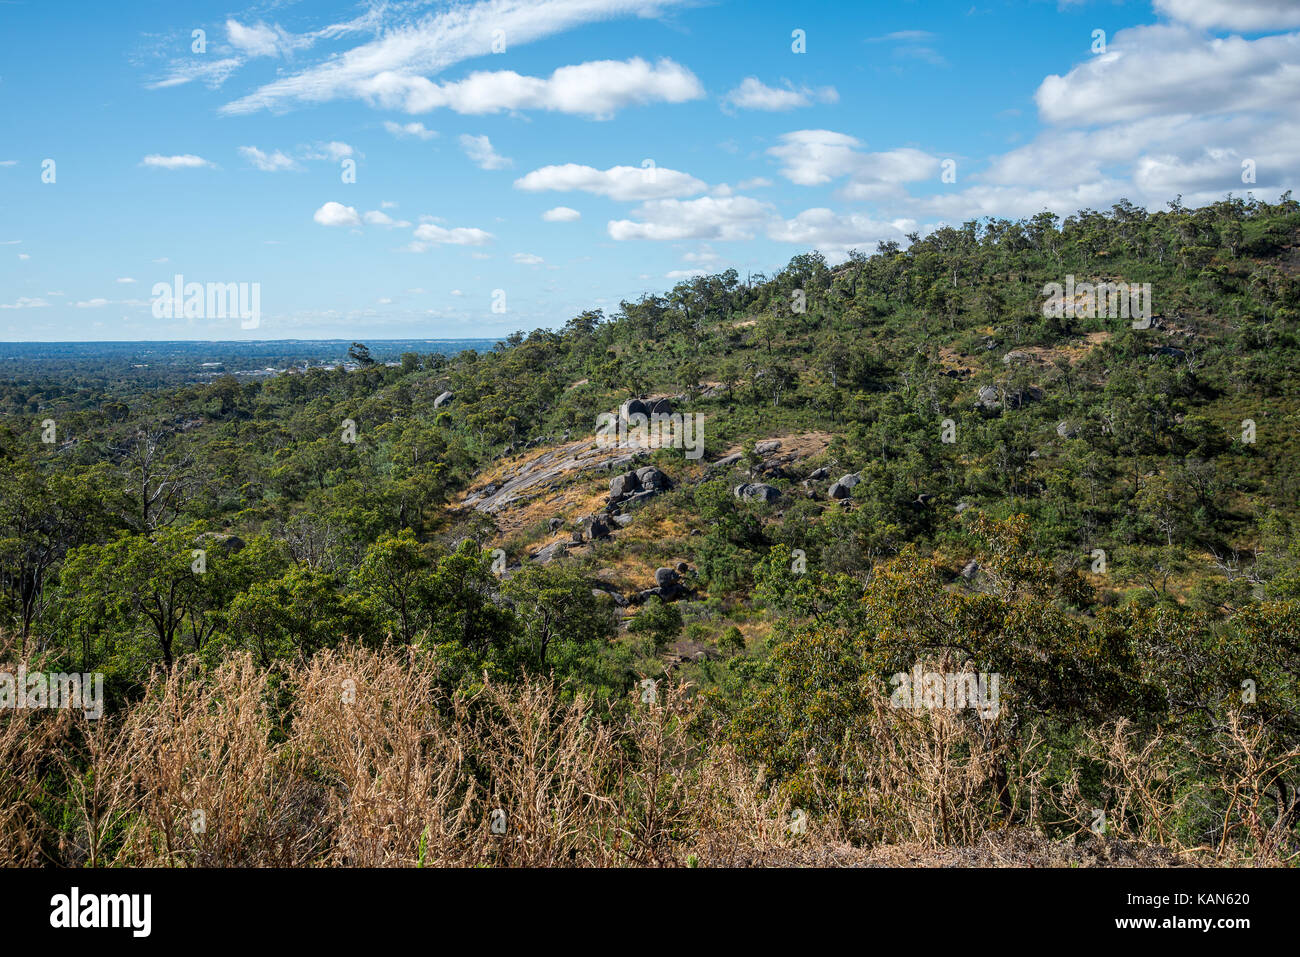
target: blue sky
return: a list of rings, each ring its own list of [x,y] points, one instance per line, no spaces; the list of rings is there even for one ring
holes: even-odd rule
[[[1296,185],[1300,148],[1300,4],[1297,0],[911,0],[789,3],[764,0],[479,0],[475,2],[272,2],[242,7],[211,3],[0,1],[0,340],[479,337],[560,324],[579,311],[666,289],[694,271],[770,272],[812,247],[839,261],[847,250],[973,218],[1107,207],[1121,197],[1158,209],[1180,192],[1188,205],[1252,191],[1269,201]],[[188,281],[260,283],[261,325],[246,331],[235,318],[156,319],[150,291],[179,273]]]

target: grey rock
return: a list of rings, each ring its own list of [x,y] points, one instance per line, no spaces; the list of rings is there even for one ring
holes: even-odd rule
[[[451,402],[454,398],[454,393],[450,391],[444,391],[434,400],[433,407],[436,409],[441,407]]]
[[[653,466],[647,466],[636,470],[636,475],[641,487],[645,489],[664,490],[672,487],[672,483],[667,474],[657,467]]]
[[[650,410],[646,403],[639,399],[635,398],[627,400],[619,409],[620,418],[626,421],[631,415],[648,415]]]
[[[562,557],[566,554],[568,545],[564,541],[556,542],[544,547],[533,554],[533,560],[542,564],[546,564],[557,558]]]
[[[973,579],[979,571],[979,565],[975,560],[971,560],[961,571],[961,576],[968,580]]]
[[[636,472],[630,471],[616,476],[610,481],[610,490],[609,497],[610,501],[617,501],[641,489],[641,482]]]
[[[781,497],[781,491],[773,486],[762,483],[746,483],[735,487],[733,493],[736,497],[745,501],[750,501],[756,499],[767,502],[773,502]]]
[[[1064,439],[1074,439],[1079,435],[1080,431],[1079,427],[1075,424],[1068,421],[1060,421],[1055,429],[1058,436]]]

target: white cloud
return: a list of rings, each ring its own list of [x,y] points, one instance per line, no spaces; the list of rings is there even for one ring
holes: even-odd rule
[[[360,226],[360,219],[354,207],[346,206],[330,200],[320,207],[313,215],[314,222],[326,226]]]
[[[4,303],[0,303],[0,309],[10,309],[43,308],[51,306],[49,302],[42,298],[20,297],[12,304]]]
[[[376,4],[353,20],[330,25],[313,32],[295,35],[289,33],[278,25],[270,26],[260,22],[252,26],[245,26],[232,19],[226,21],[227,45],[215,48],[211,52],[223,54],[218,57],[188,55],[172,61],[168,75],[147,85],[152,89],[165,88],[200,80],[212,87],[218,87],[249,60],[264,56],[277,56],[310,48],[320,39],[334,39],[353,33],[380,29],[386,11],[383,5]],[[189,35],[187,30],[185,40],[188,54]]]
[[[517,263],[528,265],[539,265],[544,263],[544,259],[534,254],[524,253],[515,253],[512,258]]]
[[[305,154],[305,158],[311,160],[328,160],[336,162],[354,155],[354,148],[345,142],[332,141],[327,143],[316,144],[314,150]]]
[[[245,26],[232,19],[226,21],[227,35],[230,44],[247,57],[277,56],[282,46],[292,48],[292,40],[284,30],[261,23],[250,26]]]
[[[224,113],[242,113],[265,109],[283,109],[290,105],[375,96],[379,78],[424,77],[436,74],[459,62],[491,53],[495,31],[502,31],[513,48],[586,24],[622,17],[655,17],[690,0],[479,0],[401,23],[386,23],[381,36],[295,74],[287,75],[263,86],[251,94],[221,107]],[[371,10],[381,17],[391,12],[384,4]],[[405,9],[397,6],[395,16],[405,16]]]
[[[102,298],[95,298],[85,301],[80,301],[75,303],[75,308],[99,308],[108,304],[109,300]]]
[[[1200,28],[1218,27],[1247,32],[1259,32],[1300,27],[1300,5],[1293,0],[1155,0],[1154,7],[1158,12]]]
[[[1106,53],[1082,62],[1064,76],[1054,75],[1045,78],[1034,96],[1042,117],[1053,124],[1081,126],[1105,125],[1152,116],[1185,113],[1198,115],[1291,108],[1300,97],[1300,33],[1266,37],[1251,41],[1234,36],[1224,39],[1208,38],[1185,26],[1159,25],[1120,30],[1110,42]]]
[[[825,87],[815,90],[805,86],[797,89],[787,81],[784,88],[767,87],[756,77],[751,76],[742,81],[740,85],[725,95],[724,104],[739,109],[771,111],[784,111],[809,106],[816,102],[833,103],[838,101],[838,94],[834,87]]]
[[[616,166],[602,171],[589,166],[570,163],[540,168],[515,181],[515,188],[527,191],[582,191],[621,201],[634,201],[673,197],[683,197],[703,192],[708,184],[685,173],[662,167],[644,167]]]
[[[424,141],[438,136],[437,131],[427,129],[421,122],[413,122],[402,124],[391,121],[385,121],[383,125],[388,132],[400,138],[407,137],[416,137]]]
[[[571,222],[578,221],[581,217],[581,213],[577,210],[564,206],[559,206],[548,210],[543,213],[541,218],[545,221],[550,222]]]
[[[854,213],[840,214],[826,208],[816,208],[803,211],[792,219],[773,223],[768,232],[768,237],[775,241],[794,244],[802,248],[816,248],[834,262],[846,258],[848,250],[854,247],[873,252],[876,244],[883,239],[902,241],[907,233],[916,229],[917,223],[909,218],[886,222],[875,220],[868,216]]]
[[[213,164],[199,156],[191,154],[175,155],[169,156],[157,154],[150,154],[143,158],[142,165],[159,168],[172,169],[209,167]]]
[[[906,148],[871,153],[859,150],[863,144],[852,136],[828,130],[802,130],[784,134],[779,145],[769,149],[768,153],[782,163],[781,173],[790,181],[800,185],[822,185],[844,176],[850,179],[843,192],[845,198],[856,200],[877,200],[904,195],[901,184],[935,177],[940,165],[940,159],[921,150]]]
[[[733,240],[750,239],[773,215],[772,206],[744,196],[721,198],[707,196],[692,200],[655,200],[643,204],[631,213],[639,220],[617,220],[608,222],[608,233],[614,240],[634,240],[638,239],[679,241],[688,239]]]
[[[270,155],[253,146],[239,146],[237,151],[242,155],[253,165],[260,170],[270,172],[295,168],[297,164],[293,159],[281,151],[276,149]]]
[[[115,279],[116,283],[121,284],[132,284],[136,283],[136,279],[129,277],[122,277]]]
[[[462,134],[459,139],[460,146],[465,154],[480,168],[486,170],[492,170],[504,168],[512,164],[511,160],[496,153],[487,135],[476,136],[468,134]]]
[[[708,274],[707,270],[699,269],[692,269],[690,270],[673,270],[668,272],[665,276],[666,279],[673,280],[678,280],[689,279]]]
[[[412,223],[402,220],[394,220],[387,214],[378,210],[372,210],[365,213],[363,217],[365,224],[381,226],[388,228],[403,228],[410,227]]]
[[[25,261],[30,259],[30,254],[24,253],[18,253],[17,258],[21,261]]]
[[[447,107],[461,114],[478,115],[507,111],[544,110],[607,119],[624,107],[659,102],[678,103],[703,97],[703,87],[690,71],[666,58],[653,66],[638,57],[627,61],[596,61],[558,68],[549,78],[525,76],[512,71],[477,71],[461,81],[437,84],[421,76],[382,72],[360,86],[364,97],[375,105],[415,114]]]
[[[449,229],[430,223],[426,223],[416,228],[414,234],[416,242],[412,244],[412,250],[421,251],[432,244],[441,244],[475,246],[484,245],[495,237],[482,229],[461,227]]]

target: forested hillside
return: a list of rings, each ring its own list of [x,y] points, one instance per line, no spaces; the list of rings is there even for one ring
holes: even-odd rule
[[[37,863],[733,863],[845,859],[901,844],[960,847],[1011,834],[1103,860],[1294,863],[1300,850],[1300,205],[1289,196],[1151,213],[1125,203],[1106,212],[973,222],[829,264],[816,252],[797,256],[775,276],[703,275],[605,314],[585,311],[558,330],[517,333],[488,353],[406,354],[392,367],[355,345],[356,366],[185,386],[50,390],[12,402],[0,430],[0,575],[6,660],[36,670],[104,674],[105,718],[0,711],[0,861]],[[693,416],[703,449],[603,447],[597,417],[623,408]],[[897,706],[896,674],[997,676],[997,711]],[[1050,309],[1052,284],[1149,284],[1149,323],[1079,307]]]

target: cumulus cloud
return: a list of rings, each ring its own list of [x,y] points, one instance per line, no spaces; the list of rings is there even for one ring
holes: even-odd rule
[[[259,170],[270,172],[293,169],[297,166],[296,161],[278,149],[269,154],[254,146],[239,146],[237,151]]]
[[[737,109],[769,111],[784,111],[809,106],[816,102],[833,103],[838,101],[838,94],[834,87],[824,87],[815,90],[807,87],[796,88],[787,82],[784,88],[776,88],[765,85],[756,77],[751,76],[742,81],[740,85],[726,94],[724,104]]]
[[[690,0],[479,0],[398,23],[386,22],[379,38],[332,57],[319,64],[270,82],[248,95],[223,106],[224,113],[241,113],[349,98],[374,98],[379,87],[401,78],[427,78],[463,61],[492,53],[493,38],[501,30],[513,48],[590,23],[622,17],[655,17]],[[374,10],[377,16],[408,17],[407,7],[381,5]]]
[[[428,129],[420,122],[413,122],[402,124],[391,121],[385,121],[383,125],[388,132],[400,138],[407,137],[414,137],[423,140],[434,138],[438,135],[436,131]]]
[[[34,298],[30,297],[20,297],[13,303],[0,303],[0,309],[12,310],[16,309],[39,308],[45,308],[50,306],[50,303],[44,299],[39,297]]]
[[[405,228],[411,226],[410,222],[395,220],[387,214],[378,210],[371,210],[364,214],[363,219],[366,224],[381,226],[387,228]]]
[[[465,154],[480,168],[486,170],[493,170],[507,167],[513,164],[511,160],[498,154],[493,147],[487,135],[476,136],[468,134],[462,134],[459,139],[460,146]]]
[[[304,158],[310,160],[327,160],[336,162],[353,156],[355,152],[352,146],[345,142],[337,141],[332,141],[325,143],[318,143],[304,154]]]
[[[460,227],[448,229],[435,224],[425,223],[416,228],[414,232],[415,241],[411,247],[416,251],[422,251],[430,245],[456,245],[477,246],[486,244],[494,238],[492,234],[480,229]]]
[[[703,87],[689,70],[667,59],[652,65],[638,57],[627,61],[597,61],[559,68],[548,78],[527,76],[511,71],[479,71],[457,82],[436,83],[424,77],[385,71],[359,84],[358,92],[372,104],[387,109],[399,109],[409,113],[422,113],[445,107],[462,114],[479,115],[510,111],[540,110],[580,115],[595,119],[609,119],[621,108],[658,102],[678,103],[703,97]]]
[[[512,258],[514,262],[526,265],[538,265],[543,264],[545,260],[541,257],[534,254],[526,253],[515,253]]]
[[[805,248],[817,248],[834,262],[846,258],[848,249],[855,248],[873,250],[877,242],[884,240],[902,241],[907,233],[917,229],[916,221],[909,219],[901,219],[887,222],[876,220],[867,215],[854,213],[841,214],[826,208],[814,208],[802,212],[793,218],[774,223],[769,227],[768,237],[775,241],[789,243]]]
[[[782,135],[780,144],[768,150],[768,154],[780,162],[782,175],[795,184],[811,186],[825,184],[844,177],[849,178],[842,195],[846,198],[856,200],[882,199],[903,194],[900,184],[934,178],[942,161],[937,157],[912,147],[879,152],[863,152],[861,141],[849,135],[828,130],[801,130]]]
[[[319,208],[313,215],[314,221],[321,225],[328,226],[359,226],[361,221],[355,208],[332,201],[328,201]]]
[[[1045,78],[1034,96],[1042,118],[1059,125],[1103,125],[1170,113],[1206,114],[1291,107],[1300,97],[1300,33],[1265,37],[1251,41],[1239,37],[1207,38],[1187,26],[1159,25],[1120,30],[1110,42],[1107,51],[1076,66],[1064,76],[1052,75]]]
[[[719,198],[708,196],[692,200],[665,199],[646,202],[632,212],[635,219],[609,221],[608,232],[614,240],[663,240],[676,241],[692,239],[715,240],[740,240],[752,238],[773,214],[773,208],[768,204],[743,196]]]
[[[199,156],[191,154],[171,155],[149,154],[142,159],[142,166],[170,169],[175,169],[209,167],[213,164]]]
[[[707,184],[688,174],[667,168],[650,165],[642,167],[618,166],[603,170],[588,166],[570,163],[543,167],[515,180],[514,187],[527,191],[582,191],[620,201],[638,201],[661,198],[690,196],[707,190]]]
[[[1220,28],[1248,32],[1259,32],[1300,27],[1300,5],[1293,0],[1155,0],[1155,9],[1173,19],[1188,23],[1199,28]]]
[[[559,206],[548,210],[542,214],[542,220],[549,222],[573,222],[581,219],[581,213],[577,210],[564,206]]]

